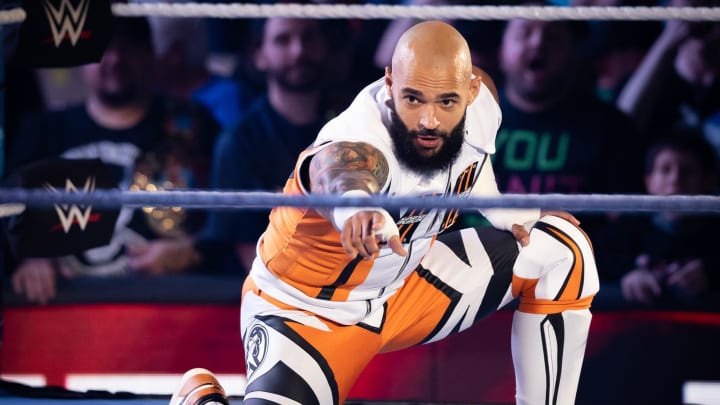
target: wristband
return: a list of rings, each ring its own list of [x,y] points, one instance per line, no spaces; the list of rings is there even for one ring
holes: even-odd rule
[[[351,217],[357,213],[363,211],[376,211],[376,208],[368,207],[335,207],[331,213],[331,221],[337,230],[342,231],[344,223]],[[361,198],[366,197],[370,197],[369,193],[363,190],[349,190],[340,195],[341,198],[352,198],[356,197]]]
[[[331,222],[338,231],[342,232],[344,224],[347,220],[356,214],[363,211],[372,211],[380,213],[385,219],[383,227],[374,232],[379,237],[381,241],[386,241],[393,236],[399,236],[399,232],[393,218],[385,209],[378,207],[337,207],[332,210],[331,217]],[[371,197],[368,192],[361,190],[350,190],[341,194],[340,198]]]

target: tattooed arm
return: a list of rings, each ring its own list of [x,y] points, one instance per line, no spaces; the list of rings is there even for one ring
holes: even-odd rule
[[[310,192],[318,194],[342,194],[350,191],[371,194],[379,192],[388,179],[389,171],[388,162],[379,150],[366,143],[350,142],[339,142],[327,146],[312,157],[309,168]],[[401,243],[392,217],[383,208],[318,208],[317,211],[332,222],[341,233],[341,242],[346,252],[353,257],[359,255],[370,260],[379,250],[378,239],[387,243],[395,253],[403,256],[407,254]]]
[[[387,161],[380,151],[366,143],[348,142],[339,142],[328,146],[316,154],[311,160],[309,170],[311,192],[317,194],[340,194],[352,190],[362,190],[370,194],[377,193],[388,179],[388,165]],[[328,209],[318,209],[325,217]]]

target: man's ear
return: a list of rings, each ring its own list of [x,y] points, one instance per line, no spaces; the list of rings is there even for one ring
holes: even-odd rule
[[[392,95],[391,89],[392,85],[392,72],[390,67],[386,67],[385,70],[385,74],[384,78],[386,91],[388,96],[391,97]]]
[[[473,70],[471,82],[471,93],[477,84],[477,89],[471,99],[474,100],[480,90],[480,84],[483,82],[492,95],[496,102],[499,102],[499,99],[496,87],[494,82],[488,73],[477,67],[473,66]]]
[[[471,104],[475,100],[479,93],[481,88],[482,76],[480,75],[484,72],[474,68],[471,76],[470,87],[469,92],[470,90],[470,99],[469,103]]]

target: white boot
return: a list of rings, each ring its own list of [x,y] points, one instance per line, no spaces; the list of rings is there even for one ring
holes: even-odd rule
[[[585,351],[591,318],[590,310],[567,310],[561,313],[549,315],[527,313],[516,311],[513,318],[512,333],[512,351],[516,380],[516,404],[521,405],[570,405],[574,404]]]

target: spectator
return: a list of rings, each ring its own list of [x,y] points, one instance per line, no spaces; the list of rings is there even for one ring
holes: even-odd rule
[[[45,108],[45,102],[38,79],[32,69],[28,69],[24,64],[19,61],[16,50],[19,36],[19,25],[8,24],[3,26],[1,36],[3,43],[3,65],[0,69],[3,75],[0,81],[3,87],[0,91],[2,98],[1,104],[3,109],[2,114],[3,139],[0,143],[0,172],[6,167],[5,160],[7,156],[7,145],[13,141],[22,117],[30,113],[40,111]],[[1,177],[6,173],[0,173]],[[19,7],[19,3],[14,6]]]
[[[583,60],[588,64],[588,71],[587,84],[603,100],[614,104],[619,92],[640,63],[643,57],[662,28],[662,23],[658,21],[649,21],[592,20],[587,22],[589,26],[589,37],[582,51]],[[569,5],[576,6],[633,7],[648,7],[657,5],[658,0],[572,0]]]
[[[720,278],[720,262],[715,235],[720,224],[720,218],[713,216],[672,212],[660,212],[649,215],[625,215],[609,226],[595,242],[600,267],[605,272],[601,278],[607,283],[619,285],[624,303],[659,306],[698,303],[710,292],[718,290]],[[649,148],[647,154],[644,180],[647,193],[651,195],[699,195],[716,194],[718,167],[717,160],[708,144],[697,131],[673,132],[673,137],[658,140]]]
[[[241,67],[244,61],[242,55],[246,47],[245,38],[248,37],[250,20],[243,18],[206,18],[205,23],[208,39],[208,56],[206,60],[206,66],[209,72],[222,77],[233,77]],[[203,3],[220,4],[224,5],[227,4],[235,3],[235,0],[204,0]]]
[[[56,157],[71,159],[86,158],[99,158],[109,167],[119,187],[139,189],[206,187],[208,183],[211,149],[219,127],[208,112],[198,105],[172,101],[153,93],[151,83],[155,63],[149,26],[146,20],[141,18],[116,19],[114,36],[99,63],[82,66],[90,93],[85,103],[62,111],[45,112],[26,117],[8,155],[8,166],[11,170],[33,162]],[[14,290],[36,303],[46,303],[55,296],[57,277],[71,277],[79,275],[117,275],[134,271],[155,274],[184,270],[176,265],[183,251],[176,251],[175,255],[157,256],[157,252],[169,241],[186,240],[201,227],[201,219],[182,210],[162,209],[128,210],[123,208],[110,245],[54,260],[28,257],[20,258],[12,276]],[[186,265],[196,260],[184,260]]]
[[[294,162],[298,154],[314,140],[323,124],[334,114],[331,106],[325,104],[325,68],[329,63],[328,40],[321,21],[306,19],[270,18],[256,27],[260,39],[253,53],[253,61],[256,69],[266,75],[267,93],[257,99],[237,127],[220,138],[215,153],[213,183],[216,188],[242,190],[281,190],[292,171]],[[210,233],[216,238],[233,241],[244,268],[249,269],[255,254],[255,243],[267,225],[269,210],[260,212],[219,212],[210,218]]]
[[[641,64],[621,91],[617,101],[618,107],[632,118],[642,130],[650,136],[664,132],[669,127],[692,127],[701,129],[704,135],[713,146],[716,152],[720,157],[720,97],[716,96],[720,93],[720,22],[696,22],[677,20],[667,20],[662,32],[653,43]],[[720,0],[670,0],[669,6],[720,6]]]
[[[494,159],[497,180],[500,190],[511,193],[594,193],[641,192],[641,185],[627,181],[641,174],[641,145],[635,145],[639,138],[629,120],[614,107],[597,99],[588,88],[577,83],[583,76],[578,70],[581,41],[586,33],[586,26],[580,22],[513,19],[508,21],[502,39],[500,51],[500,67],[506,78],[499,98],[503,116],[496,143],[497,149]],[[602,216],[592,215],[581,219],[589,233],[602,222]],[[529,4],[545,4],[540,1]]]
[[[255,68],[266,76],[267,92],[256,100],[233,131],[225,133],[219,140],[215,151],[213,183],[213,188],[238,190],[280,190],[291,174],[296,156],[313,141],[322,126],[343,105],[331,105],[327,103],[326,68],[330,63],[327,32],[323,21],[307,19],[272,18],[256,22],[255,28],[257,43],[252,55]],[[269,211],[212,212],[209,221],[209,235],[212,240],[232,240],[243,266],[248,270],[255,255],[255,246],[259,236],[267,226]]]
[[[150,17],[149,21],[153,35],[153,40],[158,61],[157,68],[157,82],[159,92],[177,100],[194,100],[206,106],[223,128],[228,129],[235,125],[258,91],[251,82],[239,78],[222,76],[208,70],[206,66],[208,55],[207,45],[208,37],[204,20],[197,18],[184,18]],[[238,57],[244,56],[238,52]]]

